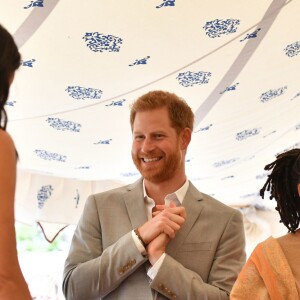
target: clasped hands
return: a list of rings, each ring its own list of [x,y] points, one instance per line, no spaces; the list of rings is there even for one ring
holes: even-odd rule
[[[147,252],[150,263],[153,265],[165,251],[166,247],[171,239],[173,239],[176,235],[176,234],[184,223],[186,218],[186,212],[184,207],[182,206],[177,207],[171,202],[169,207],[165,205],[157,205],[156,208],[158,210],[153,213],[153,218],[149,220],[140,227],[138,229],[140,235],[143,240],[147,245]]]

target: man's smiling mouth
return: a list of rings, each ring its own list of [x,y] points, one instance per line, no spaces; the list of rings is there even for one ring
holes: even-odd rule
[[[161,159],[161,157],[155,157],[153,158],[142,158],[143,161],[146,162],[146,163],[151,162],[157,161]]]

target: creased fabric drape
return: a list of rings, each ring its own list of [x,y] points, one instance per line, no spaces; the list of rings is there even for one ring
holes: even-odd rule
[[[296,287],[295,280],[288,262],[277,240],[270,236],[267,240],[257,245],[240,274],[235,284],[232,289],[230,297],[231,300],[251,300],[256,299],[265,300],[269,299],[274,300],[298,300],[299,296]]]

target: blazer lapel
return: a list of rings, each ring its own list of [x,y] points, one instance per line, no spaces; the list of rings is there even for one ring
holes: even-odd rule
[[[138,227],[145,223],[147,221],[147,217],[146,213],[144,200],[143,195],[143,193],[142,178],[134,183],[128,186],[127,192],[124,195],[124,200],[127,210],[132,226],[133,229]]]
[[[187,217],[186,221],[182,227],[176,235],[175,239],[171,240],[168,245],[166,252],[172,256],[175,256],[178,248],[180,248],[186,237],[192,228],[201,213],[204,206],[200,204],[203,199],[202,195],[194,186],[190,181],[188,190],[182,204],[186,210]]]

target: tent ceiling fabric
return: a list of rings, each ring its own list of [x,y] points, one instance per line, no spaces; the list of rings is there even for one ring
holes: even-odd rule
[[[269,201],[259,199],[258,192],[267,175],[263,169],[264,165],[275,159],[275,155],[288,149],[300,147],[300,76],[300,25],[299,21],[300,1],[267,0],[233,1],[133,0],[129,1],[93,0],[86,2],[75,0],[20,0],[16,1],[2,1],[0,8],[0,22],[13,34],[22,55],[22,65],[17,72],[6,108],[9,119],[8,130],[13,137],[19,154],[17,196],[17,218],[22,221],[34,220],[62,224],[76,224],[88,194],[134,181],[139,175],[131,160],[131,132],[129,124],[129,105],[139,96],[151,90],[161,89],[173,92],[184,98],[195,112],[196,120],[192,140],[186,159],[188,178],[202,191],[212,195],[228,205],[269,207]]]

